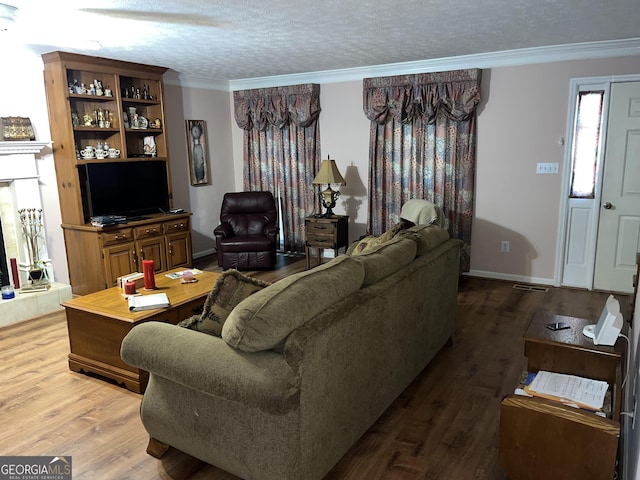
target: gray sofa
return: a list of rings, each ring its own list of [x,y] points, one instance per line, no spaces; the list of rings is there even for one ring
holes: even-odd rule
[[[150,372],[149,384],[142,400],[141,419],[151,438],[148,451],[159,456],[165,443],[245,479],[302,480],[321,479],[416,377],[453,335],[456,315],[459,269],[460,241],[448,239],[446,231],[436,226],[416,226],[356,255],[342,255],[317,268],[282,279],[243,300],[231,313],[222,327],[222,338],[154,321],[136,326],[122,342],[122,358],[128,363]]]

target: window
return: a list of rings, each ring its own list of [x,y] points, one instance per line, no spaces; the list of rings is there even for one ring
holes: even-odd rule
[[[579,91],[578,96],[578,102],[574,127],[572,155],[572,174],[570,192],[570,198],[584,198],[593,199],[595,195],[596,175],[598,161],[601,130],[603,114],[602,109],[605,91],[601,90],[595,91]]]

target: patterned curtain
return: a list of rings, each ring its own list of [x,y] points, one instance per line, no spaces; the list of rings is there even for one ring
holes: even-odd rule
[[[272,191],[279,205],[283,227],[284,251],[304,252],[304,218],[314,212],[319,206],[311,184],[320,164],[320,138],[318,120],[320,109],[320,85],[314,84],[289,86],[239,91],[234,91],[234,114],[237,125],[244,130],[244,150],[243,189],[250,191]]]
[[[448,219],[450,236],[464,240],[463,252],[464,270],[468,272],[473,205],[476,146],[476,108],[480,100],[480,69],[363,79],[363,106],[365,114],[371,122],[370,133],[369,214],[368,230],[373,234],[381,234],[397,222],[402,205],[411,198],[424,198],[441,207]]]

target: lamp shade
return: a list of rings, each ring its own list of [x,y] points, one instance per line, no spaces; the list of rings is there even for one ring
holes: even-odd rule
[[[344,179],[340,173],[334,160],[327,159],[322,161],[320,169],[318,173],[314,179],[312,183],[313,185],[330,184],[334,184],[347,185]]]

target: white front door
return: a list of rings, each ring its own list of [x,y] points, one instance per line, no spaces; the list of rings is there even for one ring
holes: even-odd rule
[[[632,277],[636,270],[636,253],[640,251],[640,82],[612,83],[604,164],[604,170],[597,239],[594,278],[594,288],[609,291],[632,293]]]

